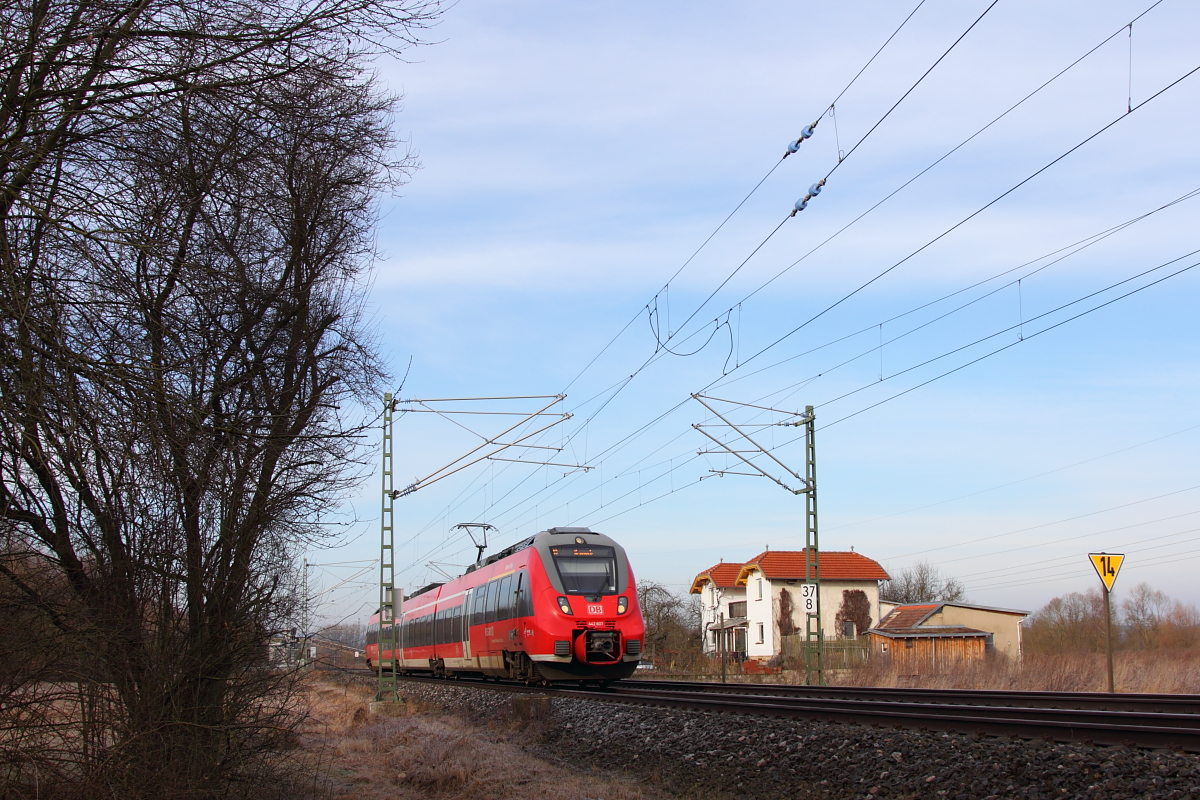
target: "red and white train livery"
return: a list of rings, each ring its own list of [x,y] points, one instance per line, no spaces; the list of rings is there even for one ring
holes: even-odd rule
[[[543,531],[482,561],[451,582],[426,586],[404,600],[397,612],[396,628],[380,628],[379,613],[370,618],[365,652],[370,666],[380,665],[380,641],[384,642],[383,665],[403,672],[427,672],[435,675],[476,674],[530,681],[609,681],[630,677],[640,661],[645,630],[634,579],[624,548],[611,539],[587,528],[561,527]]]

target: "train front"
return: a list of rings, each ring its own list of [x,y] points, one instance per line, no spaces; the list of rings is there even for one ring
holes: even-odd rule
[[[624,549],[609,537],[586,528],[553,528],[534,537],[533,547],[539,555],[543,568],[534,583],[537,632],[525,646],[539,673],[547,680],[591,680],[603,682],[627,678],[633,675],[641,658],[645,629],[634,578]]]

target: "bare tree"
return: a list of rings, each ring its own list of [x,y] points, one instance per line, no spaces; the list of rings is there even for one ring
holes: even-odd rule
[[[1031,652],[1097,651],[1105,649],[1104,599],[1099,590],[1094,588],[1084,593],[1072,593],[1054,598],[1028,620],[1024,637],[1025,649]]]
[[[682,596],[673,592],[662,584],[649,580],[639,580],[637,588],[639,602],[646,628],[646,641],[649,660],[655,660],[660,654],[667,652],[686,657],[699,654],[702,641],[699,629],[700,619],[698,597],[688,595]]]
[[[356,60],[384,30],[387,20],[420,27],[432,6],[317,0],[306,4],[81,2],[12,6],[3,37],[8,69],[0,151],[0,511],[7,548],[0,562],[0,619],[20,610],[37,636],[41,666],[15,675],[0,720],[14,763],[38,764],[36,775],[19,768],[3,777],[16,787],[35,780],[65,795],[195,797],[256,792],[254,775],[287,740],[299,714],[288,678],[265,668],[266,640],[287,625],[295,590],[294,558],[300,545],[323,537],[319,522],[357,481],[363,464],[361,404],[374,399],[382,373],[362,306],[365,271],[371,263],[375,197],[406,175],[409,162],[396,156],[389,124],[395,101],[380,94]],[[42,727],[27,735],[38,708],[62,707],[61,688],[90,687],[69,730]]]
[[[1148,583],[1142,582],[1133,587],[1126,599],[1120,603],[1121,623],[1123,637],[1130,646],[1143,649],[1148,649],[1156,645],[1166,625],[1172,609],[1171,599],[1162,591],[1153,589]]]
[[[942,575],[938,569],[928,562],[923,561],[894,573],[895,577],[880,583],[880,599],[889,602],[903,603],[950,602],[964,600],[966,595],[965,588],[958,579]]]

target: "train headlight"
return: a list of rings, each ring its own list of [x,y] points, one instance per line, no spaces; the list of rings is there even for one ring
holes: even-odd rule
[[[573,615],[570,604],[567,598],[563,596],[559,596],[557,601],[560,609],[565,615]]]
[[[628,600],[626,596],[622,596],[618,598],[617,606],[618,614],[624,614],[628,609]]]

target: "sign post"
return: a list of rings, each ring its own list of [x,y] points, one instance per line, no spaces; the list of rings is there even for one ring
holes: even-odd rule
[[[1115,693],[1113,659],[1113,650],[1110,599],[1110,594],[1125,557],[1124,554],[1090,553],[1089,558],[1094,568],[1101,579],[1104,586],[1104,603],[1106,627],[1108,693]]]

